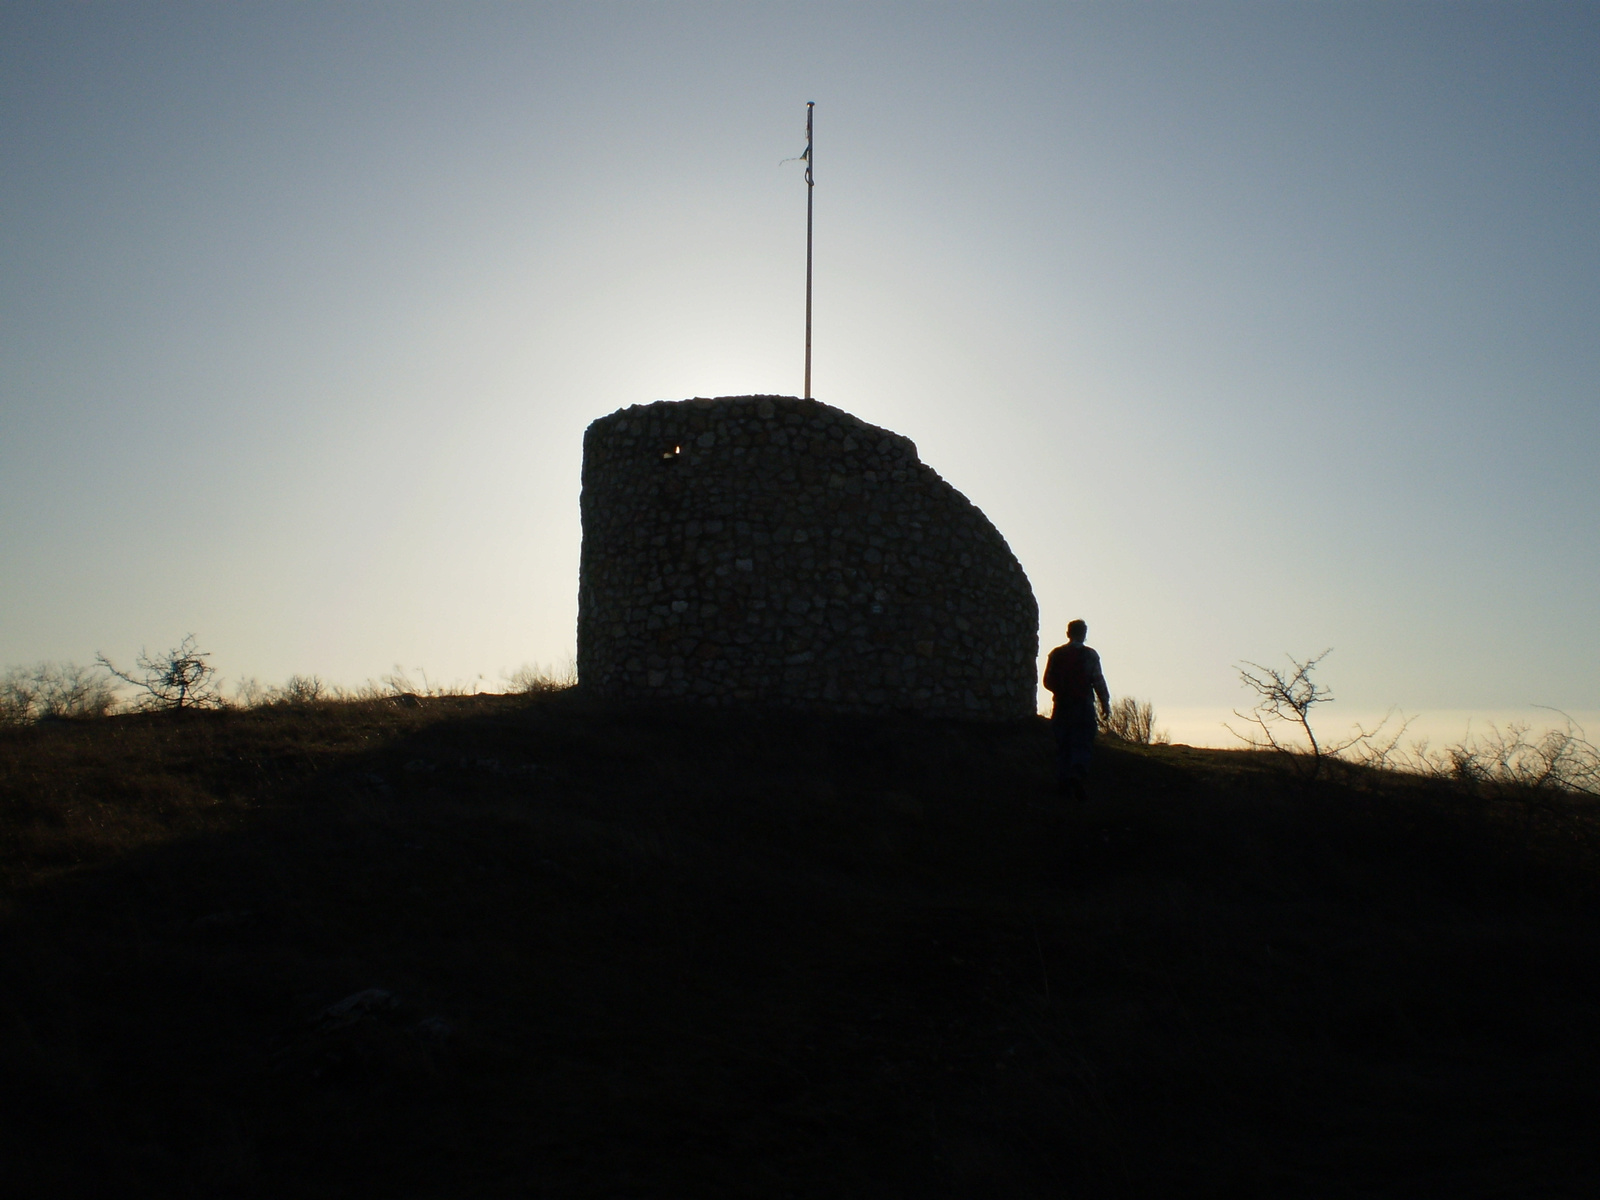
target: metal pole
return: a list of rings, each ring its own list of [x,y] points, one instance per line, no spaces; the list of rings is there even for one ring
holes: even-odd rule
[[[814,102],[807,102],[807,144],[805,154],[806,163],[805,178],[807,186],[807,228],[805,318],[804,398],[811,399],[811,361],[813,206],[814,183],[813,172],[813,118]]]

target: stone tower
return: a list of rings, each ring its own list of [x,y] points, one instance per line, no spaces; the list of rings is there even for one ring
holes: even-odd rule
[[[1034,714],[1038,610],[1027,578],[1002,537],[978,509],[918,459],[912,441],[816,401],[774,395],[662,402],[621,410],[590,424],[584,439],[577,667],[581,686],[613,699],[677,698],[721,705],[752,704],[853,712],[905,711],[979,719],[1020,719]]]

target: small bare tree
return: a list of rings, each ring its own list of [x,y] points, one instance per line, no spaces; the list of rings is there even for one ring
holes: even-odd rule
[[[1305,762],[1304,774],[1313,781],[1320,776],[1326,761],[1356,750],[1356,759],[1378,766],[1389,757],[1399,736],[1376,742],[1392,718],[1393,712],[1371,730],[1357,724],[1350,735],[1332,744],[1319,741],[1310,718],[1314,707],[1334,700],[1331,689],[1312,677],[1317,666],[1331,651],[1331,647],[1304,661],[1288,656],[1290,667],[1288,671],[1247,661],[1238,668],[1241,682],[1259,697],[1255,706],[1247,712],[1233,711],[1236,717],[1254,727],[1243,732],[1225,723],[1226,728],[1254,749],[1271,750],[1284,755],[1298,767]],[[1378,752],[1361,755],[1377,746]],[[1302,736],[1306,745],[1296,744]]]
[[[117,678],[145,692],[135,705],[146,710],[182,710],[192,708],[218,707],[222,698],[212,682],[217,670],[207,662],[211,654],[198,651],[196,637],[189,633],[179,646],[152,658],[142,648],[137,658],[134,672],[126,672],[118,668],[103,654],[97,654],[97,662]]]

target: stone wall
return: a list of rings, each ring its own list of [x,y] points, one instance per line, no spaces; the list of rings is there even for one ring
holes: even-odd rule
[[[907,710],[980,719],[1020,719],[1034,714],[1038,611],[1027,578],[1002,537],[977,508],[918,459],[913,442],[822,403],[788,397],[752,396],[636,405],[595,421],[585,432],[577,663],[580,685],[612,698],[680,698],[719,704],[770,704],[854,712]]]

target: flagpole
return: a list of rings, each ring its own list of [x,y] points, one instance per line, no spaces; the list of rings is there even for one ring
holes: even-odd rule
[[[807,217],[805,323],[804,398],[809,400],[811,396],[811,364],[813,201],[814,186],[813,169],[813,118],[814,102],[807,102],[806,154]]]

